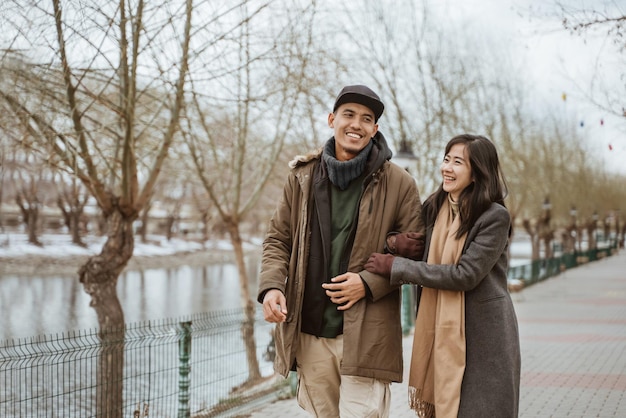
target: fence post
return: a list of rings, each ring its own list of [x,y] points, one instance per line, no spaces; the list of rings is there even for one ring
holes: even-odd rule
[[[411,330],[413,325],[414,317],[412,314],[413,310],[413,301],[412,294],[413,286],[409,285],[403,285],[401,288],[401,296],[402,298],[401,303],[402,315],[401,319],[402,325],[402,332],[405,336],[409,334]]]
[[[190,368],[189,362],[191,353],[191,321],[180,322],[179,347],[179,401],[178,418],[189,418],[190,416],[189,395],[190,377],[189,378]]]

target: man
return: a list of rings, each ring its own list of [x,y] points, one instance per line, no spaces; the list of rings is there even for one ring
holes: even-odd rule
[[[297,370],[299,382],[297,398],[299,405],[313,416],[326,418],[343,417],[385,417],[389,416],[390,382],[400,382],[403,374],[399,287],[390,286],[389,280],[366,271],[363,266],[372,252],[384,250],[387,233],[394,231],[422,231],[421,205],[415,181],[405,170],[390,162],[392,154],[377,124],[385,108],[379,96],[365,85],[345,86],[336,98],[333,110],[328,116],[328,124],[335,132],[320,151],[295,158],[277,208],[271,220],[264,242],[258,299],[263,305],[265,320],[277,324],[275,335],[276,351],[275,370],[286,377],[291,369]],[[404,246],[419,252],[415,257],[420,259],[424,241],[401,239],[398,235],[395,247]]]

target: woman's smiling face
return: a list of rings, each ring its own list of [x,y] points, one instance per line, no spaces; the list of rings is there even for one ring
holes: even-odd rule
[[[443,180],[443,190],[449,193],[453,200],[457,202],[461,193],[467,186],[471,184],[473,180],[471,167],[465,144],[458,144],[452,146],[448,154],[445,155],[441,165],[441,169]]]

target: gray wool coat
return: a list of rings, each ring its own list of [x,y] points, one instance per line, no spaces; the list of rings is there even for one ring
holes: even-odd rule
[[[462,383],[460,404],[458,417],[490,417],[505,418],[518,416],[521,359],[517,319],[507,286],[508,256],[507,252],[510,217],[508,209],[494,202],[487,211],[482,214],[468,233],[459,265],[430,265],[424,262],[396,257],[392,265],[391,284],[413,284],[433,288],[465,292],[466,327],[466,367]],[[432,232],[432,222],[427,219],[426,246],[428,250]],[[423,259],[427,259],[427,250]]]

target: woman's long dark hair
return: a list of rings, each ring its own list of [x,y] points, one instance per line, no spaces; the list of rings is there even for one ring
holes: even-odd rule
[[[470,164],[473,182],[462,191],[459,198],[459,213],[461,224],[456,234],[457,239],[469,231],[476,221],[490,206],[494,202],[504,206],[504,199],[508,193],[505,179],[501,169],[496,148],[492,142],[485,137],[467,134],[456,136],[449,141],[445,149],[444,156],[449,154],[452,147],[457,144],[464,144]],[[448,193],[443,191],[443,182],[436,191],[425,200],[423,207],[424,220],[433,224],[442,205],[448,197]]]

